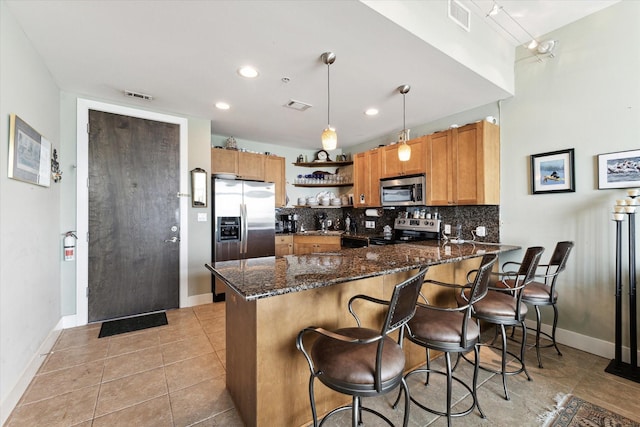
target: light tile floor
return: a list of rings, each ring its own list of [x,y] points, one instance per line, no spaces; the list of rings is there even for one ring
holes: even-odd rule
[[[97,339],[100,324],[63,330],[58,340],[7,422],[5,427],[40,426],[243,426],[225,386],[225,303],[216,303],[166,312],[170,324],[166,326],[105,338]],[[552,349],[543,349],[543,369],[538,368],[534,350],[528,350],[526,358],[528,369],[533,381],[527,381],[523,374],[508,377],[511,400],[504,400],[500,377],[486,372],[480,374],[479,400],[487,419],[480,418],[477,412],[453,420],[454,426],[541,426],[543,415],[554,408],[554,398],[559,394],[571,393],[640,422],[640,384],[604,373],[608,360],[562,345],[563,356],[559,358]],[[433,374],[430,386],[426,390],[417,376],[409,380],[412,396],[419,396],[437,406],[443,404],[444,385],[440,376]],[[388,415],[397,425],[401,425],[402,411],[391,409],[389,405],[397,396],[393,393],[376,399],[364,400],[366,404]],[[429,414],[412,404],[410,415],[410,426],[446,426],[446,419]],[[461,362],[456,374],[468,381],[472,373],[472,365]],[[333,426],[350,425],[349,414],[343,413],[326,423]],[[468,404],[470,399],[462,390],[454,389],[454,398],[460,407]],[[496,353],[485,347],[481,356],[483,363],[497,362]],[[380,425],[365,413],[365,425]]]

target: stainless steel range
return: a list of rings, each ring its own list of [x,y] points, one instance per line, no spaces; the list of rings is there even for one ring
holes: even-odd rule
[[[423,219],[401,218],[396,218],[394,222],[394,231],[391,235],[373,236],[369,238],[369,243],[373,245],[384,245],[402,243],[406,243],[412,241],[439,240],[441,235],[440,231],[441,223],[440,219]]]

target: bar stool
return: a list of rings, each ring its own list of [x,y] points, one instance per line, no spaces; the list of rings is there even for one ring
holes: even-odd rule
[[[420,373],[427,373],[425,385],[428,385],[430,373],[437,373],[446,376],[447,381],[446,398],[446,412],[439,411],[428,407],[417,400],[417,396],[410,394],[410,400],[423,409],[434,414],[447,417],[447,425],[451,426],[451,418],[463,416],[471,413],[476,406],[481,416],[485,418],[477,399],[478,353],[477,344],[480,338],[480,328],[476,320],[471,317],[473,304],[484,298],[488,290],[491,269],[497,259],[497,254],[488,254],[483,256],[482,260],[474,281],[465,285],[450,284],[432,280],[424,280],[428,283],[451,288],[464,289],[469,290],[469,302],[465,305],[455,308],[448,308],[419,303],[415,315],[405,326],[406,336],[410,341],[426,349],[426,368],[418,368],[405,375],[405,382],[410,376]],[[471,387],[452,374],[451,353],[465,353],[473,350],[475,355],[473,383]],[[465,387],[472,397],[472,402],[469,408],[456,413],[452,413],[451,401],[453,380]],[[446,365],[446,372],[431,369],[430,358],[430,349],[444,352]],[[398,403],[400,395],[394,405]]]
[[[501,370],[496,370],[480,365],[481,369],[501,375],[506,400],[510,400],[507,388],[506,376],[518,374],[524,372],[528,380],[532,380],[526,369],[524,355],[526,344],[526,330],[525,319],[527,312],[527,307],[522,301],[523,293],[526,286],[532,282],[541,256],[544,251],[544,247],[531,247],[526,250],[518,272],[491,273],[501,279],[494,286],[490,286],[486,296],[473,304],[473,318],[493,324],[500,328],[502,340],[502,347],[494,346],[496,337],[489,345],[481,343],[477,345],[501,350]],[[521,327],[523,334],[519,356],[507,351],[507,338],[504,326]],[[507,354],[513,356],[521,366],[517,370],[506,371]],[[465,290],[456,297],[460,307],[469,303],[470,299],[469,291]],[[468,273],[468,277],[478,272],[473,270]]]
[[[562,356],[556,342],[556,330],[558,318],[558,313],[557,304],[558,294],[556,290],[556,284],[558,276],[565,269],[567,261],[571,251],[574,246],[574,242],[570,241],[562,241],[557,243],[553,253],[548,264],[539,264],[538,269],[544,269],[544,273],[535,275],[540,281],[535,280],[528,284],[523,291],[522,302],[534,306],[536,313],[536,341],[535,345],[537,358],[539,367],[543,369],[540,353],[540,348],[544,348],[555,347],[558,355]],[[553,306],[554,315],[551,335],[541,331],[541,316],[539,306]],[[540,346],[540,336],[542,335],[549,339],[551,344]],[[509,265],[519,265],[519,263],[513,262],[508,262],[504,264],[503,268]],[[528,328],[530,331],[534,328]]]
[[[415,313],[417,300],[427,269],[425,267],[412,277],[395,286],[390,302],[364,295],[356,295],[349,300],[348,307],[349,311],[355,318],[358,326],[331,331],[313,326],[303,329],[297,336],[296,345],[306,358],[310,370],[309,393],[314,427],[318,426],[314,392],[314,382],[317,378],[328,387],[338,392],[352,396],[352,404],[334,409],[322,419],[320,426],[331,416],[337,412],[352,409],[352,426],[357,427],[361,422],[361,411],[366,411],[379,417],[393,427],[392,422],[378,411],[362,406],[362,398],[385,394],[401,386],[408,396],[408,390],[403,375],[405,363],[405,356],[401,345],[403,336],[402,328]],[[382,327],[379,331],[361,327],[360,321],[352,306],[352,302],[359,299],[388,307]],[[304,347],[303,338],[308,333],[319,335],[309,351]],[[409,399],[405,399],[405,408],[403,425],[407,426],[409,418]],[[400,328],[398,342],[387,335]]]

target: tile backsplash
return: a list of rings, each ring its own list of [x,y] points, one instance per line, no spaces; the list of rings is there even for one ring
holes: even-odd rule
[[[276,221],[281,214],[298,214],[299,219],[298,226],[303,225],[305,230],[315,230],[320,229],[319,214],[324,213],[332,224],[332,229],[345,230],[345,220],[348,214],[356,223],[358,234],[368,235],[381,234],[385,225],[389,225],[393,227],[394,219],[402,212],[408,211],[409,216],[415,208],[374,208],[378,215],[377,217],[370,217],[366,215],[367,209],[357,208],[317,208],[299,207],[297,208],[284,208],[276,209]],[[482,238],[476,238],[476,240],[488,242],[500,242],[500,232],[499,228],[500,218],[499,206],[493,205],[480,205],[477,206],[426,207],[426,212],[433,214],[438,213],[442,220],[442,224],[450,224],[454,234],[458,224],[462,226],[462,236],[464,240],[473,240],[472,232],[479,226],[484,226],[486,230],[486,236]],[[365,221],[374,221],[375,228],[365,228]]]

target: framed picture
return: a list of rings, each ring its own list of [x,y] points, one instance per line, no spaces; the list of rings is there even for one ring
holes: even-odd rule
[[[20,118],[14,114],[10,114],[9,156],[8,175],[10,178],[47,187],[50,187],[51,173],[51,143],[47,140]]]
[[[574,152],[574,149],[556,151],[531,155],[531,170],[532,194],[567,192],[575,192]]]
[[[640,150],[627,151],[612,153],[598,155],[598,188],[602,189],[627,188],[632,187],[640,187]]]

